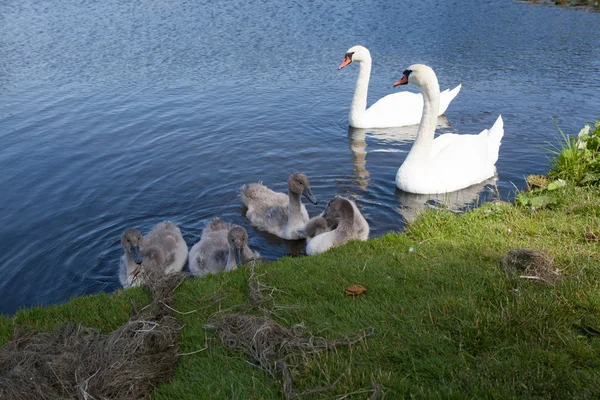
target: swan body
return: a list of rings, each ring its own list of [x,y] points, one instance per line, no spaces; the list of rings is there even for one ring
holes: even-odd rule
[[[252,251],[248,245],[248,236],[246,231],[243,227],[229,223],[218,218],[214,220],[203,230],[200,241],[193,246],[189,253],[189,266],[190,270],[194,276],[202,276],[223,270],[230,271],[237,268],[238,265],[261,256],[256,252]]]
[[[361,214],[354,202],[348,199],[341,197],[336,197],[330,201],[323,215],[311,219],[307,225],[307,235],[314,234],[314,237],[309,237],[307,241],[306,254],[313,255],[324,252],[333,247],[341,246],[350,240],[368,240],[369,227],[367,222]],[[327,228],[322,222],[325,221]]]
[[[170,221],[164,221],[155,226],[148,235],[142,236],[138,229],[128,229],[123,233],[121,242],[125,251],[120,260],[120,271],[119,276],[121,284],[125,288],[142,284],[144,280],[140,274],[144,268],[159,270],[167,274],[181,271],[186,263],[188,250],[187,246],[178,227]]]
[[[295,173],[288,178],[288,194],[275,192],[260,183],[247,184],[241,187],[240,194],[243,202],[247,209],[246,215],[253,226],[282,238],[292,240],[304,238],[304,228],[309,219],[306,209],[300,198],[301,193],[316,205],[317,201],[311,191],[309,181],[305,174]]]
[[[476,135],[443,134],[434,139],[440,96],[437,78],[432,68],[422,64],[416,64],[409,67],[404,73],[403,78],[394,84],[394,86],[409,83],[419,86],[424,96],[423,113],[415,141],[404,162],[398,170],[396,177],[396,186],[405,192],[421,194],[437,194],[451,192],[479,183],[494,176],[496,172],[495,164],[498,158],[499,149],[504,132],[502,119],[500,115],[493,126]]]
[[[349,125],[356,128],[382,128],[415,125],[419,123],[423,108],[423,96],[418,93],[404,92],[394,93],[381,98],[367,109],[367,98],[371,67],[372,62],[369,50],[362,46],[354,46],[348,50],[342,63],[339,68],[340,69],[353,62],[357,62],[359,66],[359,73],[349,115]],[[444,114],[450,103],[458,94],[461,88],[460,84],[452,90],[446,89],[440,95],[440,100],[437,115]]]

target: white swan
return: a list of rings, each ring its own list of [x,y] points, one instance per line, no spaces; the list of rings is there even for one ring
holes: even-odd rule
[[[307,240],[306,254],[313,255],[327,251],[328,249],[342,245],[351,240],[355,239],[364,241],[368,239],[369,229],[368,223],[361,214],[353,201],[342,197],[336,197],[329,202],[325,211],[322,216],[316,217],[310,220],[306,227],[308,235],[315,235]],[[327,231],[323,232],[326,229],[322,222],[325,221],[327,226]]]
[[[310,188],[310,184],[306,175],[302,173],[293,173],[288,180],[288,195],[275,192],[260,183],[249,184],[242,186],[240,195],[244,204],[248,209],[246,215],[254,227],[282,238],[291,240],[304,238],[304,228],[309,219],[308,214],[300,199],[301,193],[314,204],[318,203]]]
[[[169,221],[164,221],[155,226],[150,233],[143,237],[140,231],[136,229],[128,229],[123,233],[121,241],[124,251],[120,261],[120,271],[119,276],[121,284],[125,288],[142,284],[143,280],[140,272],[145,268],[163,271],[165,274],[182,271],[187,259],[188,249],[179,229],[176,225]]]
[[[404,71],[403,76],[394,86],[410,83],[420,88],[424,97],[423,114],[415,141],[404,162],[399,169],[396,176],[396,186],[406,192],[422,194],[437,194],[455,191],[483,181],[495,175],[495,164],[498,158],[499,149],[504,132],[502,119],[500,115],[492,128],[475,135],[444,134],[434,139],[440,95],[437,77],[431,68],[422,64],[414,64]]]
[[[338,70],[353,62],[359,63],[359,73],[349,115],[349,125],[356,128],[382,128],[413,125],[418,124],[421,118],[423,103],[423,96],[417,93],[405,92],[393,93],[382,98],[367,109],[367,95],[371,69],[371,58],[369,50],[361,45],[351,47],[346,53],[345,57]],[[441,93],[441,99],[438,112],[436,116],[444,114],[450,103],[457,95],[461,88],[460,84],[452,90],[447,89]]]
[[[218,218],[214,220],[203,230],[200,241],[191,248],[189,255],[189,268],[193,275],[198,276],[202,276],[223,270],[230,271],[237,268],[238,265],[261,256],[258,253],[251,250],[248,245],[248,235],[245,229],[240,226],[225,222]]]

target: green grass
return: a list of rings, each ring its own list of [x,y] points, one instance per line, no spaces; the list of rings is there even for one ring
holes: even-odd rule
[[[374,327],[374,335],[359,344],[309,357],[294,377],[296,392],[327,384],[344,374],[336,388],[315,398],[368,398],[372,380],[382,386],[387,398],[596,398],[600,390],[600,337],[585,333],[585,326],[600,330],[600,243],[585,240],[585,232],[600,233],[600,188],[568,186],[548,192],[554,206],[533,212],[528,208],[493,202],[459,216],[440,211],[426,212],[402,234],[392,234],[366,242],[354,242],[315,257],[287,258],[257,267],[261,283],[279,289],[273,293],[277,321],[286,327],[303,322],[308,332],[331,339],[349,336],[365,328]],[[181,333],[181,352],[200,352],[179,358],[174,378],[155,390],[155,399],[262,399],[282,399],[282,384],[248,363],[243,353],[223,348],[213,331],[204,329],[207,317],[215,311],[248,301],[247,281],[251,273],[244,267],[232,272],[187,281],[177,290],[175,308],[181,312],[198,311],[178,317],[183,325]],[[14,318],[0,318],[0,339],[4,344],[11,336],[14,324],[32,328],[52,328],[71,320],[110,331],[129,318],[132,298],[139,307],[149,301],[147,295],[140,289],[73,299],[69,304],[19,311]],[[508,277],[498,265],[500,259],[507,250],[519,247],[542,249],[554,257],[565,278],[551,286]],[[367,287],[366,295],[346,297],[344,288],[355,283]]]
[[[581,130],[577,137],[571,137],[567,135],[557,126],[560,134],[558,147],[554,146],[550,151],[553,156],[552,163],[552,167],[548,175],[553,178],[566,180],[579,185],[596,185],[600,184],[600,120],[593,127],[587,126]]]

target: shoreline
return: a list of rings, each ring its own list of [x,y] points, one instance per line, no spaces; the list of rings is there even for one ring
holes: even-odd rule
[[[518,0],[519,2],[524,3],[548,6],[561,7],[559,8],[571,9],[590,12],[600,12],[600,1],[592,0],[585,0],[581,1],[575,0]]]

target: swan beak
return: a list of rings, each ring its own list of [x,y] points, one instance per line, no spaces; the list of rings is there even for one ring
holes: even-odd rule
[[[131,254],[133,259],[136,264],[140,265],[142,262],[142,258],[140,254],[140,250],[139,246],[132,246],[131,249]]]
[[[393,87],[397,87],[396,86],[408,84],[408,79],[406,75],[403,75],[402,78],[393,84]]]
[[[342,62],[338,68],[338,70],[340,70],[352,62],[351,58],[349,56],[345,56],[345,58],[343,62]]]
[[[318,201],[309,188],[305,188],[302,193],[310,202],[316,205],[318,204]]]
[[[242,260],[242,248],[236,248],[235,251],[236,264],[239,265],[240,265],[243,263]]]

